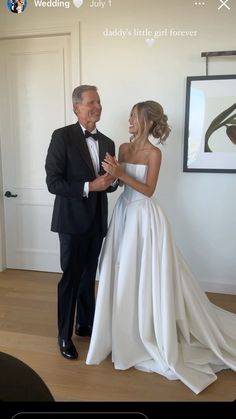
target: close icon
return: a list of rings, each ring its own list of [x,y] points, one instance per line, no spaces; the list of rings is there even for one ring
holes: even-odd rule
[[[220,0],[221,4],[218,8],[219,11],[224,5],[229,11],[230,9],[230,8],[227,4],[229,0]]]

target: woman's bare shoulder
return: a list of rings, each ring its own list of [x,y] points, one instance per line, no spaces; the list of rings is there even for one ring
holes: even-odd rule
[[[156,146],[152,145],[153,149],[152,147],[152,153],[153,153],[157,156],[161,156],[162,152],[160,148]]]
[[[125,142],[127,143],[122,143],[119,148],[119,150],[125,150],[130,148],[130,143],[129,143]]]
[[[150,148],[149,160],[152,161],[156,161],[154,162],[160,161],[162,157],[162,153],[160,149],[156,146],[152,145],[151,150]]]
[[[119,161],[123,161],[121,160],[124,159],[126,155],[129,151],[130,147],[130,143],[122,143],[119,148]]]

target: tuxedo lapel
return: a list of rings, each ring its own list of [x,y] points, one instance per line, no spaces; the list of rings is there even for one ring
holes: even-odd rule
[[[107,148],[106,143],[102,137],[101,133],[97,130],[98,135],[99,149],[99,159],[100,165],[99,174],[102,175],[105,173],[105,172],[101,164],[105,157],[107,150]]]
[[[73,139],[76,146],[77,147],[79,148],[80,154],[85,162],[92,173],[94,176],[95,174],[95,173],[92,161],[87,144],[85,137],[79,123],[74,124],[74,128]]]

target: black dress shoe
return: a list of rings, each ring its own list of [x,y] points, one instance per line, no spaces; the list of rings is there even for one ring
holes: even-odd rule
[[[63,356],[68,359],[77,359],[78,357],[78,353],[72,341],[70,340],[66,340],[59,337],[58,340],[60,351],[62,355]]]
[[[92,326],[88,325],[89,326],[77,326],[75,330],[75,334],[79,336],[88,336],[90,337],[92,333]]]

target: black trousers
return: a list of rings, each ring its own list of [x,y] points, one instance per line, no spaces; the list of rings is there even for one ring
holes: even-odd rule
[[[89,233],[81,235],[59,233],[60,245],[60,252],[61,268],[63,272],[62,276],[58,284],[58,334],[62,339],[69,340],[73,333],[73,329],[76,309],[76,324],[83,326],[92,325],[94,316],[95,306],[95,280],[98,261],[103,239],[100,220],[97,216]]]

